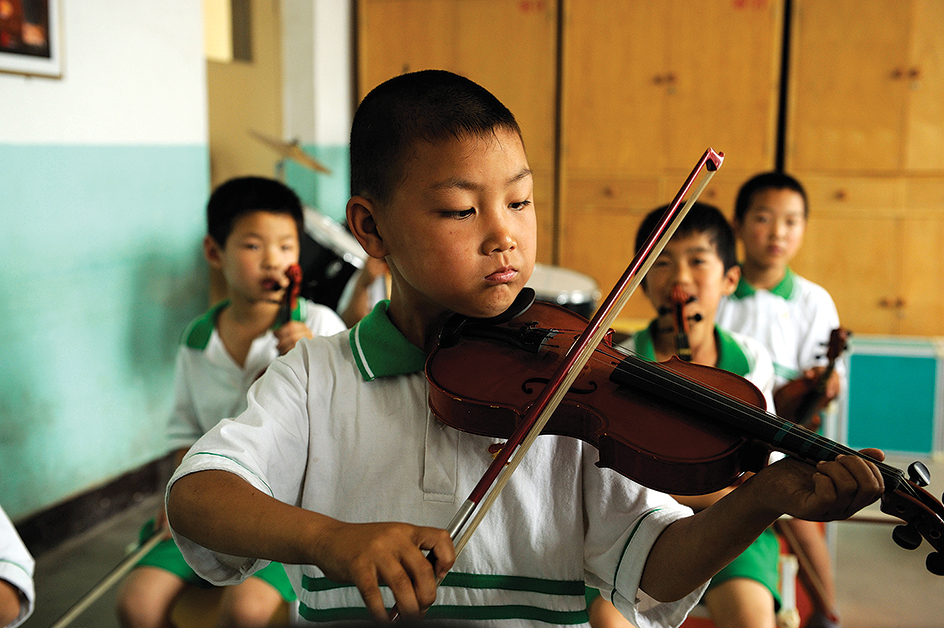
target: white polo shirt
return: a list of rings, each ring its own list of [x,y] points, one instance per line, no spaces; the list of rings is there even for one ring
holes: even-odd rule
[[[186,474],[207,469],[226,469],[279,500],[349,522],[396,521],[443,528],[448,524],[491,462],[488,446],[500,440],[461,432],[439,423],[428,411],[428,385],[422,370],[426,356],[403,337],[386,316],[386,300],[347,334],[306,340],[275,362],[249,391],[249,409],[235,420],[223,420],[194,445],[167,487]],[[701,594],[701,588],[677,603],[659,604],[638,590],[642,571],[652,544],[668,524],[691,513],[666,495],[646,489],[609,470],[596,467],[597,451],[579,440],[541,435],[495,503],[442,585],[428,617],[476,620],[476,626],[587,625],[585,582],[602,590],[637,627],[678,625]],[[316,566],[284,565],[299,597],[301,618],[315,624],[368,617],[362,600],[355,586],[330,582]],[[184,556],[200,575],[219,585],[239,582],[266,562],[215,553],[175,534]],[[388,589],[382,588],[388,606],[394,605]]]
[[[216,327],[217,316],[229,301],[222,301],[190,324],[183,334],[176,359],[174,410],[168,425],[169,448],[175,450],[190,447],[196,440],[223,418],[235,417],[246,408],[246,393],[252,384],[279,355],[275,334],[270,330],[253,340],[243,366],[237,364],[225,347]],[[348,329],[337,314],[328,307],[299,298],[291,320],[304,321],[315,336],[331,335]]]
[[[33,578],[35,562],[19,536],[13,524],[1,507],[0,509],[0,579],[9,583],[19,591],[20,603],[20,615],[6,628],[13,628],[23,623],[33,611],[35,600],[35,594]]]
[[[784,280],[771,290],[755,289],[742,278],[734,294],[721,300],[715,320],[721,328],[740,333],[760,341],[770,354],[776,376],[775,389],[798,377],[807,369],[827,363],[825,356],[832,331],[839,327],[839,316],[831,297],[824,288],[796,274],[788,268]],[[841,361],[836,364],[837,371],[844,376],[844,368]]]

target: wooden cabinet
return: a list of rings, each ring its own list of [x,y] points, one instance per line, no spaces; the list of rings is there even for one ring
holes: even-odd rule
[[[796,0],[793,24],[789,119],[786,164],[794,172],[865,173],[944,172],[944,29],[944,3],[940,0]]]
[[[725,152],[725,162],[702,196],[730,216],[737,190],[750,175],[775,168],[783,54],[784,0],[750,0],[698,3],[684,0],[358,0],[358,82],[361,95],[381,81],[404,71],[435,67],[457,71],[486,86],[513,110],[520,121],[535,177],[539,228],[539,260],[587,273],[607,292],[631,260],[636,227],[648,210],[669,202],[706,147]],[[856,332],[933,335],[944,334],[944,194],[944,0],[792,0],[783,151],[785,169],[809,187],[811,215],[806,241],[793,265],[798,272],[825,286],[835,299],[844,323]],[[644,296],[635,295],[623,316],[640,320],[652,316]]]
[[[553,0],[359,0],[357,21],[358,35],[358,89],[360,98],[384,80],[405,72],[426,69],[445,69],[464,75],[487,88],[514,113],[521,127],[535,183],[535,202],[538,219],[538,262],[551,263],[554,227],[554,191],[556,136],[557,44],[557,2]]]
[[[632,258],[636,228],[644,215],[655,207],[670,202],[695,163],[708,146],[725,153],[725,163],[701,198],[730,214],[738,186],[753,173],[774,168],[782,34],[783,4],[775,0],[748,0],[718,3],[694,3],[683,0],[623,0],[619,1],[569,0],[564,5],[561,144],[562,143],[558,264],[592,275],[605,291],[616,282]],[[642,295],[633,296],[624,315],[638,318],[651,317],[651,307]]]
[[[795,0],[785,164],[808,188],[811,212],[806,241],[794,265],[797,271],[827,288],[836,302],[844,325],[860,333],[923,335],[944,335],[944,298],[939,287],[944,281],[944,30],[944,0],[829,0]]]
[[[824,286],[835,300],[843,325],[858,333],[917,335],[941,335],[944,331],[944,302],[940,290],[944,272],[944,180],[885,177],[834,177],[808,176],[804,181],[810,199],[811,215],[804,244],[793,265],[797,271]]]

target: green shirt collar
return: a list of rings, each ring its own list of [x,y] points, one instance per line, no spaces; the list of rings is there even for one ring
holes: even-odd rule
[[[394,376],[414,373],[424,369],[426,358],[425,353],[407,340],[405,336],[394,326],[387,314],[388,299],[377,304],[372,311],[349,331],[349,340],[358,369],[365,381],[370,381],[378,377]]]
[[[729,334],[715,325],[715,339],[717,344],[718,358],[716,367],[743,377],[749,374],[751,367],[750,361],[734,338]],[[640,331],[634,335],[635,351],[638,356],[649,361],[655,361],[655,356],[653,334],[656,328],[657,321],[653,321],[647,328]]]
[[[770,292],[786,300],[790,298],[794,291],[795,279],[795,273],[788,267],[786,270],[783,280],[769,291]],[[746,281],[742,274],[737,287],[733,295],[734,298],[741,299],[754,295],[757,290]]]
[[[206,312],[190,324],[183,333],[181,339],[183,344],[192,349],[201,351],[206,349],[213,332],[219,313],[229,304],[229,300],[226,299],[214,305]]]
[[[221,311],[230,304],[230,299],[224,299],[211,307],[210,309],[189,325],[182,335],[182,343],[192,349],[199,350],[205,350],[215,328],[216,322]],[[291,313],[291,320],[304,322],[306,318],[306,308],[304,299],[298,299],[295,307]],[[277,323],[273,323],[272,329],[277,328]]]

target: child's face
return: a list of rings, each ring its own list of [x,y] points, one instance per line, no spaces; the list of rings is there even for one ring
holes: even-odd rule
[[[298,262],[299,254],[299,241],[296,223],[290,215],[273,213],[265,211],[255,211],[236,218],[232,231],[215,258],[208,252],[208,260],[220,268],[226,280],[229,296],[233,299],[240,299],[250,302],[280,302],[288,282],[286,271],[289,266]]]
[[[708,235],[703,232],[691,232],[671,239],[646,275],[645,292],[658,312],[674,306],[673,293],[677,285],[695,300],[684,307],[685,316],[690,319],[698,315],[707,327],[713,328],[716,311],[722,297],[731,294],[737,286],[740,268],[734,267],[726,272],[722,261]]]
[[[376,213],[377,231],[383,242],[383,254],[389,263],[393,280],[391,311],[430,319],[447,310],[475,317],[491,317],[505,311],[531,276],[535,259],[536,224],[533,203],[533,180],[521,140],[515,132],[498,129],[493,135],[434,143],[418,142],[405,169],[404,177],[389,203]]]
[[[806,224],[804,200],[800,194],[790,189],[765,189],[754,194],[742,221],[734,225],[736,235],[743,243],[746,260],[763,267],[781,266],[785,267],[796,254],[801,246]]]

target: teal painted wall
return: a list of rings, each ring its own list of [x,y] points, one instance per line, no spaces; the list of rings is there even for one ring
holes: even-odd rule
[[[345,222],[346,204],[350,197],[350,158],[349,145],[337,146],[311,144],[301,146],[305,151],[331,170],[331,174],[316,173],[290,160],[286,162],[285,180],[300,197],[304,204],[312,207],[342,223]]]
[[[206,269],[200,251],[204,208],[209,186],[208,147],[204,144],[163,146],[0,144],[0,246],[4,260],[0,272],[0,465],[0,492],[4,508],[12,518],[25,516],[106,481],[164,454],[164,427],[171,408],[173,364],[176,341],[186,323],[206,307]]]

